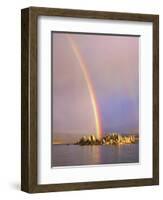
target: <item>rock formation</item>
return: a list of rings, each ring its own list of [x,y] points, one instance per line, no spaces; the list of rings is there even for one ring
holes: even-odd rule
[[[126,135],[121,135],[117,133],[110,133],[112,134],[108,134],[100,139],[97,139],[96,136],[92,135],[87,136],[83,136],[80,140],[75,143],[75,144],[82,145],[114,145],[129,144],[133,144],[137,142],[138,140],[138,135],[132,135],[134,134]]]

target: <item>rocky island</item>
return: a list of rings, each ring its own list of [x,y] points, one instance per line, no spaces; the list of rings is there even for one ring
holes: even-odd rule
[[[78,145],[115,145],[128,144],[132,144],[137,143],[139,139],[138,135],[134,134],[120,135],[122,134],[116,133],[111,133],[106,135],[100,139],[96,138],[96,136],[95,135],[83,136],[80,140],[73,144]]]

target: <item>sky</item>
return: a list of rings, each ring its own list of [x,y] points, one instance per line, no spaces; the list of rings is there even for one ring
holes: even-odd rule
[[[102,135],[110,132],[129,133],[138,133],[139,125],[139,43],[139,37],[133,36],[108,35],[65,33],[53,32],[52,37],[52,96],[53,94],[52,103],[53,108],[52,119],[52,123],[53,141],[58,142],[68,142],[77,140],[83,135],[96,134],[96,122],[93,107],[87,82],[78,57],[73,50],[71,40],[80,55],[80,58],[86,69],[89,77],[89,81],[93,89],[93,93],[95,96],[98,109],[98,118],[101,125]]]

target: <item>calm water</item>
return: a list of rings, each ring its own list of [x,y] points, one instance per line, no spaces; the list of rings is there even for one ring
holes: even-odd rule
[[[52,166],[67,166],[88,165],[106,164],[127,163],[134,163],[139,162],[139,144],[130,144],[114,146],[115,145],[109,145],[105,146],[99,145],[90,146],[90,145],[86,146],[74,145],[54,145],[53,143],[52,150]]]

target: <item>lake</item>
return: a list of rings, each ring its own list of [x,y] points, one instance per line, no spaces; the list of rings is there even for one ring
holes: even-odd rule
[[[130,163],[138,163],[139,161],[139,143],[134,144],[113,145],[87,145],[83,146],[77,145],[71,145],[53,144],[52,147],[52,167],[67,166],[91,165],[106,164]]]

